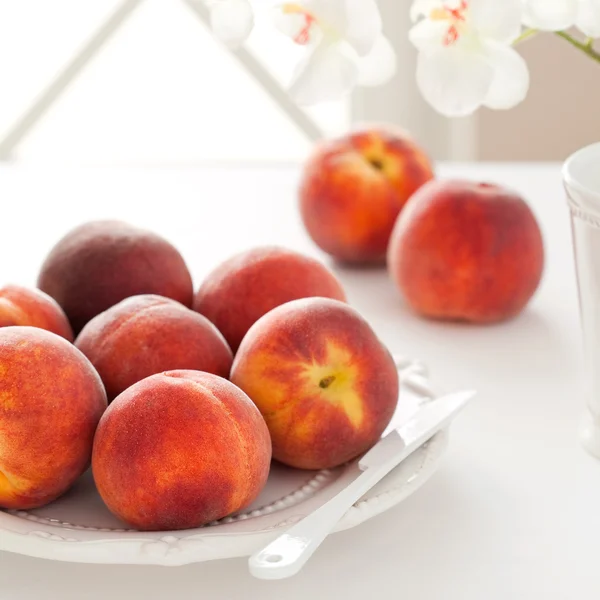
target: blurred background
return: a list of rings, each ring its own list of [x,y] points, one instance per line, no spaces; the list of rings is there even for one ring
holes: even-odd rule
[[[520,47],[532,70],[532,86],[527,101],[512,112],[483,111],[474,117],[450,121],[435,114],[422,100],[415,86],[415,54],[407,39],[410,0],[379,0],[387,34],[395,43],[400,63],[396,79],[385,87],[358,90],[347,101],[321,106],[305,112],[292,105],[283,91],[301,51],[260,19],[248,45],[248,52],[233,54],[213,39],[204,19],[203,4],[195,0],[4,0],[0,1],[0,77],[0,160],[112,165],[151,164],[191,164],[208,161],[263,162],[302,160],[318,136],[338,134],[361,122],[393,122],[411,131],[435,158],[451,160],[522,161],[562,160],[571,152],[600,138],[600,79],[597,65],[553,35],[540,36]]]

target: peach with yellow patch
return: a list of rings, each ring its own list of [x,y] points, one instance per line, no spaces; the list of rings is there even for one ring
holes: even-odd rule
[[[57,335],[37,328],[16,326],[0,328],[0,507],[12,509],[29,509],[45,505],[65,492],[89,465],[95,429],[107,405],[106,396],[99,376],[84,355],[71,344]]]
[[[387,246],[396,218],[412,194],[433,177],[433,169],[429,159],[421,148],[406,133],[389,129],[370,129],[324,143],[318,146],[304,169],[300,191],[300,207],[303,220],[309,234],[320,248],[340,261],[354,263],[379,263],[385,260]]]
[[[249,505],[259,494],[266,482],[270,468],[271,444],[265,423],[256,407],[242,391],[226,380],[212,374],[182,370],[153,375],[130,387],[111,404],[99,424],[94,444],[92,464],[94,477],[99,493],[110,510],[129,525],[141,530],[169,530],[193,528],[224,517]]]
[[[0,288],[0,327],[13,326],[29,326],[41,328],[54,333],[72,342],[73,334],[70,324],[64,312],[55,300],[40,290],[13,285],[8,285]]]
[[[350,306],[335,300],[315,298],[294,301],[278,307],[260,319],[249,331],[238,350],[231,373],[231,380],[249,395],[262,413],[271,434],[274,458],[291,466],[306,469],[332,468],[355,458],[366,451],[378,441],[391,419],[397,406],[399,390],[398,373],[391,355],[365,320]]]

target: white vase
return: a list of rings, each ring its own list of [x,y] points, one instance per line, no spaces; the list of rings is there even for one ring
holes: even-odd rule
[[[579,294],[580,309],[583,332],[585,365],[584,372],[584,387],[587,408],[584,417],[580,434],[582,444],[590,454],[600,459],[600,143],[584,148],[573,155],[566,161],[563,171],[563,177],[571,211],[572,230]]]

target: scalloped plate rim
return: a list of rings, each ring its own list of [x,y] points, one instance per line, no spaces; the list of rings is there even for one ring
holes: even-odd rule
[[[233,531],[212,532],[211,528],[203,529],[168,532],[107,532],[94,532],[38,524],[32,520],[30,531],[21,533],[5,529],[1,524],[7,517],[21,522],[25,519],[0,511],[0,550],[39,558],[69,562],[101,564],[124,564],[178,566],[207,561],[248,556],[268,543],[304,515],[286,519],[279,523],[254,531],[241,532]],[[435,472],[447,446],[449,432],[445,431],[438,434],[425,446],[416,451],[412,456],[393,471],[382,483],[382,487],[376,495],[360,501],[347,512],[334,531],[341,531],[355,527],[395,506],[420,488]],[[352,462],[334,482],[339,484],[354,477],[348,472],[356,465]],[[401,479],[399,473],[414,463],[407,480],[394,484],[394,479]],[[76,535],[104,534],[98,539],[79,539],[67,536]],[[273,517],[277,512],[255,518]]]

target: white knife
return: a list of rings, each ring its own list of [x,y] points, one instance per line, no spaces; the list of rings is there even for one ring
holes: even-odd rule
[[[297,574],[346,512],[386,475],[438,432],[444,429],[475,395],[471,390],[442,397],[427,404],[407,422],[384,437],[360,460],[359,464],[362,474],[340,493],[280,536],[262,550],[250,557],[249,562],[250,572],[256,577],[262,579],[282,579]]]

